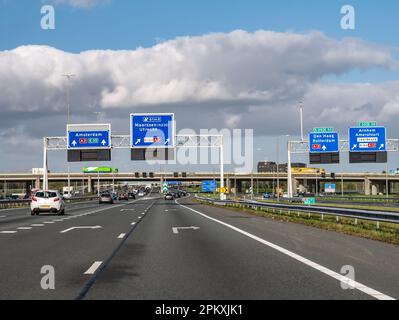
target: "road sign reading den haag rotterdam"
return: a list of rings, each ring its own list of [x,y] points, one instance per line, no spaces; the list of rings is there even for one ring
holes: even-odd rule
[[[131,160],[169,160],[173,159],[175,142],[175,128],[174,113],[146,113],[136,113],[130,115]]]
[[[315,130],[309,134],[309,160],[311,164],[318,164],[339,163],[339,136],[337,132],[334,132],[332,128],[325,128],[325,131],[321,130],[321,128],[315,128]]]
[[[349,128],[349,143],[350,163],[371,163],[375,162],[379,163],[383,163],[387,162],[386,127],[368,126],[361,126],[359,127],[355,127]]]
[[[67,126],[67,137],[68,161],[72,162],[85,161],[109,161],[111,157],[111,124],[72,124]]]

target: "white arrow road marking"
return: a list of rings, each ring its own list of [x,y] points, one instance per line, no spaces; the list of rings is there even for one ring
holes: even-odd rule
[[[189,227],[173,227],[172,229],[174,234],[178,234],[180,232],[177,230],[181,230],[188,229],[197,230],[201,228],[198,227],[193,226]]]
[[[101,266],[102,262],[103,261],[97,261],[92,264],[92,266],[83,274],[94,274],[99,267]]]
[[[59,233],[65,233],[75,229],[98,229],[103,227],[100,226],[79,226],[75,227],[72,227],[64,230]]]

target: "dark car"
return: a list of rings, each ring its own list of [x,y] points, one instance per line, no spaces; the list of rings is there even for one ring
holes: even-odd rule
[[[128,194],[126,193],[123,193],[119,194],[119,200],[129,200]]]
[[[99,204],[106,203],[113,204],[114,202],[114,200],[111,194],[109,193],[104,193],[100,195],[99,200]]]
[[[136,197],[134,193],[135,192],[129,192],[128,195],[129,199],[135,199]]]

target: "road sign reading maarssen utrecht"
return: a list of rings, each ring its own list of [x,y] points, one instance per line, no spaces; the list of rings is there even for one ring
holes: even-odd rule
[[[102,124],[90,124],[82,125],[68,125],[67,129],[68,149],[109,149],[111,146],[111,131],[109,124],[100,125]]]
[[[386,127],[354,127],[349,129],[349,148],[351,152],[386,151]]]
[[[317,153],[338,152],[339,150],[339,139],[338,134],[337,132],[319,133],[314,132],[309,134],[309,151],[312,153]]]
[[[143,114],[131,114],[130,124],[131,126],[131,148],[165,148],[174,147],[174,137],[175,131],[174,114]]]

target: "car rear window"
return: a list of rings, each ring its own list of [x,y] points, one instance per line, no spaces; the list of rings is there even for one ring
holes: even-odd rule
[[[39,198],[54,198],[58,196],[56,192],[46,192],[40,191],[42,192],[37,192],[35,196]]]

